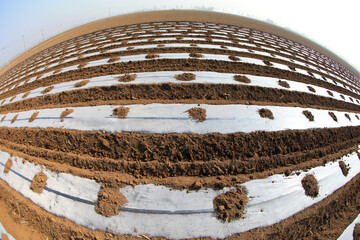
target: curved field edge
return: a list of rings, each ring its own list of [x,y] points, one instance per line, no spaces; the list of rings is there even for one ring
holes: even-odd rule
[[[135,24],[146,22],[171,21],[189,21],[214,22],[256,29],[274,34],[294,41],[309,47],[329,57],[352,71],[359,77],[360,73],[353,67],[341,58],[322,46],[298,34],[268,23],[245,17],[222,13],[187,10],[168,10],[166,11],[153,11],[138,13],[127,14],[93,22],[70,30],[60,34],[34,47],[27,52],[18,57],[0,71],[0,75],[1,75],[27,58],[52,46],[70,39],[86,34],[109,28],[126,25]]]

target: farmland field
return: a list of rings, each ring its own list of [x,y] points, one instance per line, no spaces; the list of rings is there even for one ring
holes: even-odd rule
[[[5,229],[16,238],[23,238],[31,231],[46,239],[130,239],[139,236],[177,239],[206,237],[213,238],[235,237],[239,239],[337,239],[359,214],[360,161],[359,157],[360,123],[360,77],[345,64],[299,42],[292,37],[286,38],[278,31],[265,31],[266,26],[232,21],[220,23],[214,15],[203,13],[197,20],[168,16],[160,20],[155,17],[101,29],[86,27],[88,32],[47,47],[25,58],[21,56],[12,67],[2,71],[0,78],[0,202],[10,220],[0,219]],[[17,232],[12,229],[17,227],[24,230]]]

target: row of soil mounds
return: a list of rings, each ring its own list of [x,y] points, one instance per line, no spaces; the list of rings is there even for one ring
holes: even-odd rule
[[[227,239],[325,239],[337,239],[345,229],[357,216],[360,205],[360,193],[358,190],[360,187],[360,175],[357,175],[345,185],[323,200],[300,212],[276,224],[269,226],[255,229],[226,238]],[[70,238],[103,239],[107,238],[116,239],[138,239],[138,237],[133,237],[125,235],[115,235],[96,230],[90,230],[74,223],[66,219],[58,217],[47,212],[9,187],[6,183],[0,182],[0,198],[1,204],[7,206],[3,209],[8,209],[9,213],[16,213],[11,215],[21,227],[20,220],[27,221],[25,227],[29,226],[33,229],[47,237],[55,239]],[[155,238],[159,240],[164,238]]]
[[[237,62],[230,62],[211,60],[187,59],[161,59],[157,60],[153,60],[136,62],[117,63],[74,70],[37,80],[8,91],[0,95],[1,99],[13,96],[17,94],[26,92],[40,87],[44,87],[59,83],[102,76],[118,74],[144,72],[167,71],[209,71],[225,73],[248,74],[258,76],[262,76],[279,78],[298,81],[308,84],[312,84],[342,93],[358,99],[358,95],[348,90],[314,78],[290,71],[278,69],[266,66],[262,66],[253,64]]]
[[[200,134],[145,134],[132,132],[110,133],[95,131],[84,131],[48,128],[44,129],[20,128],[0,128],[0,135],[2,139],[17,143],[46,149],[95,157],[100,157],[130,161],[138,161],[147,162],[156,160],[162,162],[193,162],[200,161],[209,162],[215,160],[235,160],[264,157],[306,151],[352,140],[360,137],[360,126],[352,127],[330,128],[306,130],[294,130],[271,132],[260,131],[249,133],[240,133],[222,134],[218,133]]]
[[[255,86],[224,84],[179,84],[165,83],[163,84],[150,84],[142,85],[138,84],[128,85],[119,85],[73,90],[19,101],[0,106],[0,113],[4,113],[21,111],[44,108],[64,107],[87,106],[114,104],[138,104],[161,103],[181,103],[214,104],[246,104],[269,105],[295,106],[302,107],[313,107],[331,110],[335,110],[356,112],[360,112],[360,105],[350,103],[330,98],[307,93],[280,89]]]
[[[299,58],[296,58],[296,52],[292,51],[289,51],[289,48],[280,47],[282,48],[279,48],[283,51],[288,52],[294,55],[290,56],[281,53],[275,50],[279,50],[277,49],[271,50],[265,49],[259,49],[256,47],[252,47],[241,45],[245,48],[243,49],[258,50],[264,51],[266,52],[279,54],[285,57],[288,57],[293,58],[299,61],[299,60],[304,62],[304,60]],[[131,47],[144,44],[143,42],[136,43],[132,43],[128,44],[127,41],[129,40],[125,40],[120,44],[116,44],[116,41],[113,41],[114,45],[109,46],[102,49],[102,51],[115,48],[121,46],[129,46],[131,51]],[[99,52],[99,49],[93,49],[91,50],[85,50],[87,51],[80,53],[82,54],[75,54],[64,58],[59,61],[59,63],[64,60],[76,56],[80,56],[85,53]],[[185,41],[180,39],[177,41],[171,41],[167,40],[159,42],[161,43],[161,44],[173,42],[186,43],[193,43],[197,42],[202,43],[205,41]],[[151,41],[151,38],[146,38],[134,36],[131,40],[144,39],[150,39]],[[215,42],[209,41],[204,42],[218,45],[222,45],[223,44]],[[93,45],[96,46],[100,47],[104,45],[110,43],[99,43],[101,44],[97,44]],[[226,43],[226,45],[233,46],[237,46],[237,44],[231,43]],[[323,62],[319,62],[319,63],[316,67],[320,68],[318,67],[323,64],[321,63]],[[329,68],[325,67],[322,67],[323,70],[327,70]],[[257,46],[261,46],[262,44],[257,43]],[[269,42],[264,45],[269,46]],[[274,60],[276,61],[280,60],[275,58]],[[62,57],[65,53],[64,51],[64,54],[59,56]],[[94,46],[92,46],[87,47],[90,48]],[[315,71],[312,68],[311,71]],[[321,76],[324,73],[320,73]],[[132,36],[134,35],[130,35],[128,36]],[[241,40],[239,43],[241,44]],[[226,49],[225,47],[222,49]],[[49,61],[49,60],[47,62],[51,63]],[[341,75],[340,78],[342,78]],[[155,50],[157,49],[152,49]],[[202,50],[201,48],[200,51]]]
[[[237,63],[212,60],[186,59],[188,60],[174,59],[160,59],[155,61],[155,66],[150,67],[148,63],[141,61],[140,64],[146,66],[142,66],[140,71],[133,67],[129,68],[128,64],[132,65],[139,62],[115,63],[116,66],[127,65],[125,69],[112,68],[102,73],[97,71],[99,67],[108,69],[109,65],[98,66],[76,70],[74,70],[50,76],[40,80],[36,80],[35,82],[21,86],[7,92],[0,97],[3,98],[9,95],[9,93],[15,94],[25,88],[29,90],[36,88],[34,85],[38,87],[47,85],[43,83],[53,84],[65,81],[75,80],[118,73],[118,74],[130,72],[129,69],[133,72],[150,71],[161,71],[164,66],[159,68],[156,64],[159,60],[163,65],[168,61],[172,62],[176,61],[180,63],[185,61],[188,65],[187,61],[192,60],[201,61],[200,65],[197,61],[197,68],[193,63],[190,69],[189,66],[181,66],[184,68],[174,68],[173,71],[178,70],[197,71],[195,70],[205,71],[210,69],[200,66],[212,61],[219,62],[226,65],[231,64],[235,64]],[[229,71],[233,66],[221,69],[216,69],[217,72],[242,73],[246,73],[261,76],[273,76],[268,73],[272,71],[275,77],[282,77],[291,80],[322,86],[342,93],[351,95],[356,98],[359,96],[348,90],[318,79],[302,74],[290,71],[270,67],[238,62],[238,64],[242,64],[241,68],[237,67],[237,71]],[[94,56],[77,60],[64,64],[61,66],[54,67],[14,82],[12,85],[18,84],[26,79],[29,79],[34,76],[40,76],[44,73],[54,70],[60,70],[65,67],[105,58],[112,58],[119,55],[116,53],[110,53],[108,54],[104,54],[100,56]],[[252,54],[240,54],[248,57],[252,57],[267,60],[272,59],[268,57],[252,56]],[[255,73],[246,67],[250,66],[260,67],[260,69],[256,69]],[[149,53],[154,51],[154,49],[147,50],[137,50],[141,53]],[[221,50],[216,50],[202,49],[201,52],[211,51],[210,53],[214,51],[223,51]],[[171,49],[159,49],[159,51],[166,51]],[[184,48],[179,48],[178,51],[183,52]],[[287,62],[280,60],[276,60],[276,62]],[[76,71],[76,78],[72,77]],[[223,70],[227,68],[227,72]],[[40,81],[42,84],[38,85]],[[348,87],[352,88],[349,84]]]

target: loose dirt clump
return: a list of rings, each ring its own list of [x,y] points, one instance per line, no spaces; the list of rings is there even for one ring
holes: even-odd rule
[[[2,233],[1,235],[1,239],[4,240],[9,240],[8,236],[6,234]]]
[[[261,108],[263,109],[258,110],[259,115],[263,118],[267,118],[272,120],[274,119],[273,114],[269,109]]]
[[[98,198],[96,202],[95,210],[97,213],[102,215],[108,217],[114,216],[119,214],[119,207],[128,202],[125,196],[121,194],[119,190],[116,188],[108,187],[110,188],[104,187],[102,186],[98,194]]]
[[[310,111],[306,110],[305,109],[302,113],[307,117],[309,121],[314,121],[314,117]]]
[[[46,186],[47,176],[42,172],[38,173],[37,173],[32,180],[32,182],[30,186],[30,189],[37,193],[41,194],[43,192],[43,188]]]
[[[184,74],[179,74],[175,75],[175,78],[180,81],[191,81],[196,79],[196,75],[192,73],[182,73]]]
[[[347,176],[348,174],[349,169],[348,168],[344,162],[345,161],[339,161],[339,167],[340,167],[342,172],[344,176]]]
[[[349,121],[351,121],[351,119],[349,115],[349,114],[346,113],[344,114],[346,118],[348,118]]]
[[[17,96],[13,96],[9,101],[10,102],[12,102],[16,97]]]
[[[119,59],[119,57],[114,57],[116,58],[110,58],[108,61],[108,63],[112,63],[118,61]]]
[[[246,83],[251,83],[251,81],[248,77],[241,75],[234,75],[234,80],[239,82]]]
[[[318,182],[314,176],[315,175],[306,175],[301,181],[303,187],[306,195],[314,198],[318,196],[319,190]]]
[[[23,99],[27,97],[30,93],[30,91],[26,92],[22,97]]]
[[[345,99],[345,98],[341,93],[340,96],[344,101]]]
[[[202,108],[192,108],[184,112],[187,112],[192,119],[197,120],[197,122],[202,122],[206,120],[206,110]]]
[[[230,222],[236,219],[238,219],[242,217],[244,213],[244,208],[247,202],[247,190],[243,187],[241,187],[237,186],[236,189],[232,190],[229,191],[216,197],[213,201],[214,209],[217,213],[216,217],[221,220],[225,222]]]
[[[160,47],[165,47],[165,45],[163,44],[158,44],[157,47],[162,48]]]
[[[137,74],[126,74],[124,75],[119,77],[118,80],[120,82],[130,82],[135,80],[137,76]]]
[[[289,86],[288,82],[281,80],[279,80],[278,82],[278,86],[279,85],[286,88],[290,88],[290,84]]]
[[[29,119],[29,122],[33,122],[36,118],[38,116],[39,112],[34,112]]]
[[[69,115],[75,111],[72,109],[67,109],[63,111],[60,116],[61,119],[65,118]]]
[[[266,64],[268,66],[273,66],[273,65],[270,61],[264,60],[263,59],[264,64]]]
[[[89,80],[85,80],[81,81],[75,84],[75,85],[73,86],[77,88],[82,87],[86,85],[91,81]]]
[[[5,120],[6,116],[6,115],[2,117],[1,122],[3,122]]]
[[[355,115],[355,117],[359,120],[360,120],[358,115]]]
[[[327,93],[331,96],[333,97],[334,96],[332,92],[328,90]]]
[[[355,225],[353,233],[353,240],[360,240],[360,223],[359,223],[355,224]]]
[[[235,61],[240,61],[240,58],[232,55],[230,55],[229,58],[230,60]]]
[[[5,174],[9,173],[11,166],[12,168],[12,164],[13,164],[11,159],[9,158],[7,162],[6,161],[5,166],[3,171]]]
[[[12,124],[15,122],[19,115],[20,114],[16,114],[11,121]]]
[[[198,53],[190,53],[189,56],[193,58],[201,58],[204,56],[202,54]]]
[[[313,87],[309,86],[307,86],[309,90],[310,91],[315,93],[316,91]]]
[[[332,118],[335,122],[338,122],[338,120],[336,116],[333,112],[328,112],[328,113]]]
[[[117,107],[119,108],[115,108],[113,111],[113,115],[118,117],[120,119],[124,119],[126,118],[128,113],[130,109],[131,108],[123,107]]]
[[[41,92],[41,94],[45,94],[50,92],[54,87],[55,86],[51,86],[46,88]]]
[[[290,70],[295,71],[296,71],[296,68],[291,66],[288,66]]]
[[[159,57],[159,55],[158,54],[154,54],[150,53],[146,55],[145,58],[148,59],[154,59]]]

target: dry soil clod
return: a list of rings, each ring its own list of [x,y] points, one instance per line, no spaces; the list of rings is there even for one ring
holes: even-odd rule
[[[230,55],[229,58],[230,60],[235,61],[240,61],[240,58],[236,56]]]
[[[159,55],[158,54],[154,54],[150,53],[146,55],[145,58],[148,59],[154,59],[159,57]]]
[[[119,211],[119,207],[123,205],[124,203],[128,202],[125,196],[120,193],[119,189],[111,187],[106,187],[102,186],[98,194],[98,198],[96,202],[95,210],[97,213],[107,217],[118,215]]]
[[[339,161],[339,167],[340,167],[342,172],[344,176],[347,176],[348,174],[349,169],[346,165],[344,161]]]
[[[118,80],[120,82],[130,82],[135,80],[137,76],[137,74],[126,74],[124,75],[119,77]]]
[[[264,108],[258,110],[259,115],[263,118],[267,118],[272,120],[274,119],[273,112],[272,114],[271,110]]]
[[[188,55],[192,58],[201,58],[204,56],[202,54],[198,53],[191,53]]]
[[[128,113],[130,109],[131,108],[125,107],[117,107],[119,108],[115,108],[113,111],[113,115],[118,117],[120,119],[124,119],[126,118]]]
[[[11,121],[11,124],[13,124],[16,120],[18,118],[19,114],[16,114]]]
[[[309,121],[314,121],[314,117],[310,111],[306,110],[305,109],[302,113],[306,116],[306,119],[307,117]]]
[[[251,83],[251,81],[247,76],[239,75],[234,75],[234,80],[238,82],[245,83]]]
[[[243,187],[237,186],[236,189],[231,190],[214,198],[213,202],[214,208],[217,214],[216,217],[221,220],[225,222],[230,222],[236,219],[238,219],[242,217],[244,213],[244,209],[247,202],[247,190]]]
[[[37,111],[38,112],[34,112],[29,119],[29,122],[33,122],[36,118],[38,116],[39,112]]]
[[[189,115],[189,117],[197,121],[198,122],[202,122],[206,120],[206,110],[202,108],[198,107],[199,108],[192,108],[186,111]]]
[[[7,162],[6,161],[5,166],[3,171],[5,174],[9,173],[11,166],[12,168],[12,164],[13,164],[11,159],[9,158]]]
[[[49,93],[54,87],[55,86],[51,86],[46,88],[40,93],[44,94]]]
[[[43,192],[43,188],[46,186],[47,176],[42,172],[38,173],[37,173],[32,180],[32,182],[30,186],[30,189],[37,193],[41,194]]]
[[[334,112],[328,112],[328,113],[335,122],[338,122],[338,120]]]
[[[286,88],[290,88],[290,84],[289,86],[288,82],[281,80],[279,80],[278,82],[278,86],[279,85]]]
[[[63,119],[67,117],[69,115],[75,111],[72,109],[67,109],[65,110],[61,113],[60,118]]]
[[[79,82],[78,81],[75,85],[74,83],[74,87],[78,88],[81,87],[85,86],[86,85],[91,81],[89,80],[84,80]]]
[[[310,175],[306,175],[301,181],[303,187],[305,191],[305,195],[309,196],[313,198],[317,197],[319,192],[319,188],[318,183],[314,175],[308,174]]]
[[[311,86],[307,86],[309,90],[310,91],[314,93],[317,91]]]
[[[192,73],[181,73],[183,74],[179,74],[175,75],[175,79],[179,80],[180,81],[191,81],[196,79],[196,75]]]

